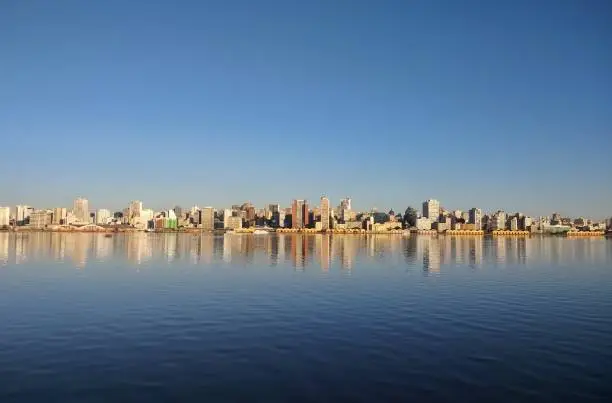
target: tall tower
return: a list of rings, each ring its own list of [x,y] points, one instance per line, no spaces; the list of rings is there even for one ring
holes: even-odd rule
[[[204,207],[201,211],[201,224],[203,229],[206,230],[210,230],[210,231],[214,230],[214,208],[212,207]]]
[[[305,202],[304,200],[300,200],[294,199],[291,206],[292,220],[292,228],[297,229],[304,228],[304,218],[303,214]]]
[[[83,223],[89,223],[90,218],[89,213],[88,200],[83,198],[77,198],[74,202],[73,209],[73,213],[78,222]]]
[[[482,224],[482,213],[481,209],[477,208],[473,208],[469,210],[469,222],[470,224],[474,224],[476,229],[480,231]]]
[[[422,216],[429,218],[432,222],[436,222],[439,220],[440,210],[440,206],[439,201],[433,199],[429,199],[423,203],[423,209]]]
[[[326,230],[330,229],[330,202],[328,198],[324,196],[322,196],[320,200],[320,204],[321,224],[321,229]]]

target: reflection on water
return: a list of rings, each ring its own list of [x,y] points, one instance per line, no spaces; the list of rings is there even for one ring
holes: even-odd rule
[[[348,272],[353,270],[357,259],[362,264],[383,259],[401,260],[408,266],[421,266],[425,274],[436,274],[452,266],[468,266],[474,268],[493,265],[525,265],[539,261],[546,261],[553,264],[584,263],[603,263],[612,259],[612,243],[605,239],[569,239],[558,237],[509,238],[432,236],[413,236],[409,237],[382,235],[354,236],[350,235],[294,234],[263,235],[257,236],[242,234],[209,235],[177,234],[151,234],[145,233],[119,234],[108,237],[98,234],[50,233],[5,233],[0,233],[0,263],[4,265],[13,263],[17,265],[34,261],[70,261],[76,268],[84,268],[92,261],[122,260],[134,265],[140,265],[150,261],[185,262],[192,264],[210,264],[218,262],[236,264],[258,263],[273,266],[288,263],[298,271],[314,265],[319,266],[323,273],[335,268]]]

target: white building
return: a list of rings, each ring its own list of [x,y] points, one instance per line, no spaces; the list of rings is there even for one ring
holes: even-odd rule
[[[432,222],[429,218],[425,217],[420,217],[416,219],[416,225],[417,230],[431,230],[432,228]]]
[[[135,201],[130,202],[129,206],[128,207],[128,222],[132,223],[133,222],[135,218],[141,217],[141,216],[143,209],[143,205],[142,201],[135,200]]]
[[[109,224],[112,218],[111,211],[107,209],[100,209],[97,211],[96,218],[96,223],[99,225],[104,225]]]
[[[0,207],[0,228],[5,226],[9,226],[10,224],[10,208],[8,207]]]
[[[66,224],[67,213],[67,209],[65,208],[57,207],[59,208],[54,208],[53,211],[52,224],[59,225]]]
[[[16,216],[15,214],[16,225],[23,226],[21,225],[26,225],[29,221],[30,214],[35,210],[31,207],[26,205],[17,205],[16,208]]]
[[[478,231],[482,228],[482,210],[478,208],[473,208],[469,210],[469,221],[468,219],[469,224],[473,224]]]
[[[230,209],[224,209],[223,219],[224,227],[225,229],[229,228],[229,218],[232,217],[232,210]]]
[[[141,219],[141,221],[147,222],[153,219],[154,215],[154,211],[151,209],[141,209],[139,216]]]
[[[214,208],[212,207],[204,207],[201,211],[201,224],[203,229],[208,230],[214,230]]]
[[[74,215],[79,223],[83,223],[85,224],[89,223],[90,219],[88,200],[84,198],[78,198],[74,200],[73,211]]]
[[[227,222],[227,229],[241,229],[242,227],[242,218],[237,216],[230,216],[226,218]]]
[[[423,217],[429,218],[433,222],[437,222],[439,218],[440,212],[440,202],[434,199],[429,199],[423,203],[423,211],[422,213]]]

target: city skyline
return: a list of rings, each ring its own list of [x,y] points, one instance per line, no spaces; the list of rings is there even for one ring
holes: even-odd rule
[[[535,216],[558,210],[566,215],[609,216],[612,135],[612,52],[611,4],[607,2],[499,2],[466,1],[459,6],[455,1],[262,2],[236,1],[231,4],[184,1],[181,6],[110,1],[102,3],[34,0],[3,5],[0,14],[0,51],[4,55],[0,70],[1,149],[7,150],[0,159],[0,205],[69,206],[75,193],[85,195],[99,207],[118,209],[128,199],[143,199],[156,208],[195,203],[224,207],[247,196],[256,206],[297,197],[315,201],[324,193],[334,200],[352,194],[359,209],[416,207],[428,194],[454,207],[526,211]]]
[[[399,208],[391,206],[380,207],[374,206],[363,208],[353,208],[352,203],[354,199],[344,196],[335,199],[326,194],[321,194],[317,197],[310,199],[306,198],[300,199],[293,198],[284,203],[276,201],[269,201],[260,204],[254,203],[247,199],[238,203],[245,203],[252,206],[253,211],[269,209],[273,206],[278,206],[282,209],[293,210],[295,201],[299,203],[298,211],[302,212],[300,216],[302,220],[305,214],[304,207],[310,211],[314,208],[319,208],[324,200],[330,210],[338,210],[340,214],[343,208],[348,204],[348,209],[354,212],[369,212],[374,211],[386,213],[392,210],[399,214],[404,214],[406,208],[410,207],[415,209],[419,215],[428,218],[427,206],[433,206],[433,216],[437,216],[443,208],[446,212],[461,211],[467,214],[472,214],[471,210],[475,209],[479,211],[478,215],[491,214],[500,211],[507,213],[519,213],[534,217],[547,217],[557,214],[561,217],[582,217],[597,220],[607,220],[612,218],[612,211],[599,217],[589,214],[583,211],[576,214],[571,214],[551,208],[541,214],[533,214],[527,209],[507,209],[499,206],[490,208],[483,208],[477,202],[468,207],[460,206],[451,206],[437,199],[428,198],[427,200],[405,205]],[[0,207],[9,209],[12,216],[20,214],[16,209],[21,207],[36,210],[47,210],[54,211],[60,208],[64,210],[63,215],[68,211],[75,213],[75,217],[84,218],[84,212],[76,213],[80,206],[85,205],[84,209],[90,213],[101,211],[112,213],[121,212],[138,216],[143,209],[151,212],[156,212],[172,210],[176,208],[185,209],[191,208],[206,209],[210,208],[217,212],[227,211],[229,206],[236,206],[236,200],[224,205],[213,205],[205,203],[193,203],[189,204],[173,203],[160,207],[147,204],[145,209],[143,200],[132,200],[116,207],[102,206],[81,195],[64,205],[47,206],[25,203],[9,204],[0,202]],[[65,208],[72,205],[72,208]]]

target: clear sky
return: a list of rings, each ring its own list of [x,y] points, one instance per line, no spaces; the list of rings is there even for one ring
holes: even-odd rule
[[[288,206],[292,198],[306,198],[317,203],[321,194],[327,194],[335,206],[341,197],[350,195],[356,208],[401,209],[436,197],[446,208],[502,209],[536,215],[558,211],[569,215],[612,216],[612,2],[605,0],[420,1],[310,0],[246,1],[4,0],[0,4],[0,205],[23,203],[37,207],[70,206],[77,195],[89,198],[91,208],[121,208],[134,198],[153,208],[198,205],[222,206],[249,200],[259,206],[273,201]]]

